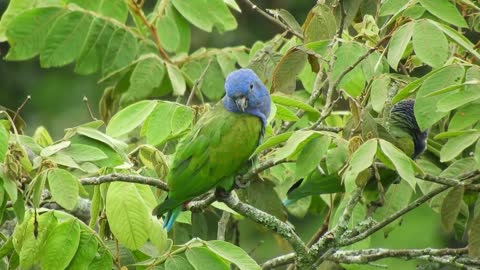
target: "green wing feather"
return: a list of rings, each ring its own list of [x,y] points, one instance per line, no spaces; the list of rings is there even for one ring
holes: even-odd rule
[[[157,207],[156,214],[160,215],[180,205],[184,202],[204,193],[213,188],[222,180],[235,174],[245,163],[258,145],[262,124],[258,117],[246,114],[233,113],[226,110],[221,102],[202,117],[191,132],[183,138],[177,147],[176,154],[171,168],[167,177],[167,183],[170,189],[167,200]]]

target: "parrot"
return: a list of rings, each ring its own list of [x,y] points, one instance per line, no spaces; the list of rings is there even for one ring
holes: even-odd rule
[[[260,79],[251,69],[244,68],[231,72],[225,79],[225,96],[212,109],[203,115],[188,134],[179,141],[174,156],[171,168],[166,176],[167,184],[169,188],[167,199],[160,204],[152,211],[158,218],[167,212],[164,222],[164,228],[170,232],[177,217],[190,200],[216,187],[227,190],[232,187],[235,173],[252,163],[250,158],[261,141],[267,124],[267,120],[270,114],[271,102],[270,93]]]
[[[402,100],[394,105],[391,110],[388,125],[388,129],[390,133],[396,140],[395,144],[414,160],[420,156],[425,151],[428,134],[428,130],[422,131],[418,125],[414,112],[415,101],[410,99],[408,100]]]
[[[390,115],[387,124],[387,128],[377,126],[378,129],[382,128],[384,133],[379,136],[385,135],[384,138],[398,147],[414,160],[420,156],[425,151],[428,134],[428,130],[422,131],[419,127],[414,114],[414,108],[415,100],[403,100],[395,104],[390,111]],[[290,205],[300,198],[310,195],[343,192],[344,188],[341,182],[341,177],[336,174],[326,175],[322,174],[317,171],[312,171],[305,179],[301,179],[297,181],[291,186],[287,192],[287,198],[282,202],[286,206]],[[396,172],[390,171],[380,172],[386,179],[394,179],[388,181],[384,184],[394,183],[398,183],[400,179]],[[374,181],[369,181],[370,188],[375,188]]]

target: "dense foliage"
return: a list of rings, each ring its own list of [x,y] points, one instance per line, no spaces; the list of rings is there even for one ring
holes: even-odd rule
[[[143,1],[127,0],[11,0],[0,21],[0,41],[8,41],[10,47],[5,61],[22,61],[38,57],[43,69],[72,64],[79,75],[101,74],[100,84],[105,87],[99,106],[101,119],[66,129],[63,139],[54,142],[45,127],[38,127],[32,137],[23,133],[24,123],[18,113],[5,108],[0,113],[0,222],[15,228],[2,234],[1,265],[8,269],[40,267],[44,269],[227,269],[234,265],[240,269],[266,269],[292,263],[301,270],[320,265],[323,269],[354,268],[387,257],[423,260],[427,266],[450,265],[464,269],[480,266],[480,203],[478,179],[480,175],[480,60],[479,45],[480,5],[469,0],[350,0],[325,0],[313,5],[304,22],[299,22],[286,10],[264,10],[247,0],[243,4],[283,28],[284,32],[267,41],[258,41],[250,47],[203,48],[190,53],[192,26],[207,32],[235,30],[240,8],[234,0],[159,0],[152,11],[143,7]],[[206,110],[224,95],[224,77],[239,67],[248,67],[255,71],[272,93],[273,109],[264,139],[255,152],[257,158],[249,172],[239,172],[237,180],[245,185],[227,197],[218,198],[211,192],[189,204],[180,217],[171,234],[167,234],[151,211],[165,196],[166,186],[164,182],[177,142],[187,133]],[[372,234],[380,230],[386,235],[399,226],[402,216],[424,203],[440,214],[442,227],[460,242],[466,241],[468,247],[414,250],[369,249]],[[265,262],[254,261],[239,242],[239,219],[251,220],[278,235],[279,243],[290,245],[292,252]],[[404,99],[415,99],[415,115],[420,129],[429,131],[426,153],[415,160],[410,159],[412,137],[398,138],[389,130],[390,108]],[[308,212],[317,215],[324,221],[309,241],[302,240],[287,219],[287,215],[302,220]]]

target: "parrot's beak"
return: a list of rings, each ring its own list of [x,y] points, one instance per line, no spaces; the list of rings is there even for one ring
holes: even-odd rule
[[[237,106],[237,108],[243,112],[245,112],[245,111],[248,106],[248,101],[246,97],[240,97],[236,99],[235,98],[235,102]]]

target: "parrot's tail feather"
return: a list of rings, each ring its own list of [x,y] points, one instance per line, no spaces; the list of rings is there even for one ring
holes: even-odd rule
[[[282,203],[284,206],[288,206],[293,204],[296,200],[290,199],[286,199],[282,201]]]
[[[167,199],[157,206],[156,206],[152,212],[152,213],[158,217],[160,217],[164,215],[166,213],[176,208],[182,204],[180,201],[180,203],[175,200],[171,199],[172,198],[167,198]]]
[[[164,220],[164,224],[163,226],[166,230],[168,232],[171,230],[174,224],[176,219],[179,215],[181,211],[182,207],[183,206],[179,206],[174,209],[168,212]]]

